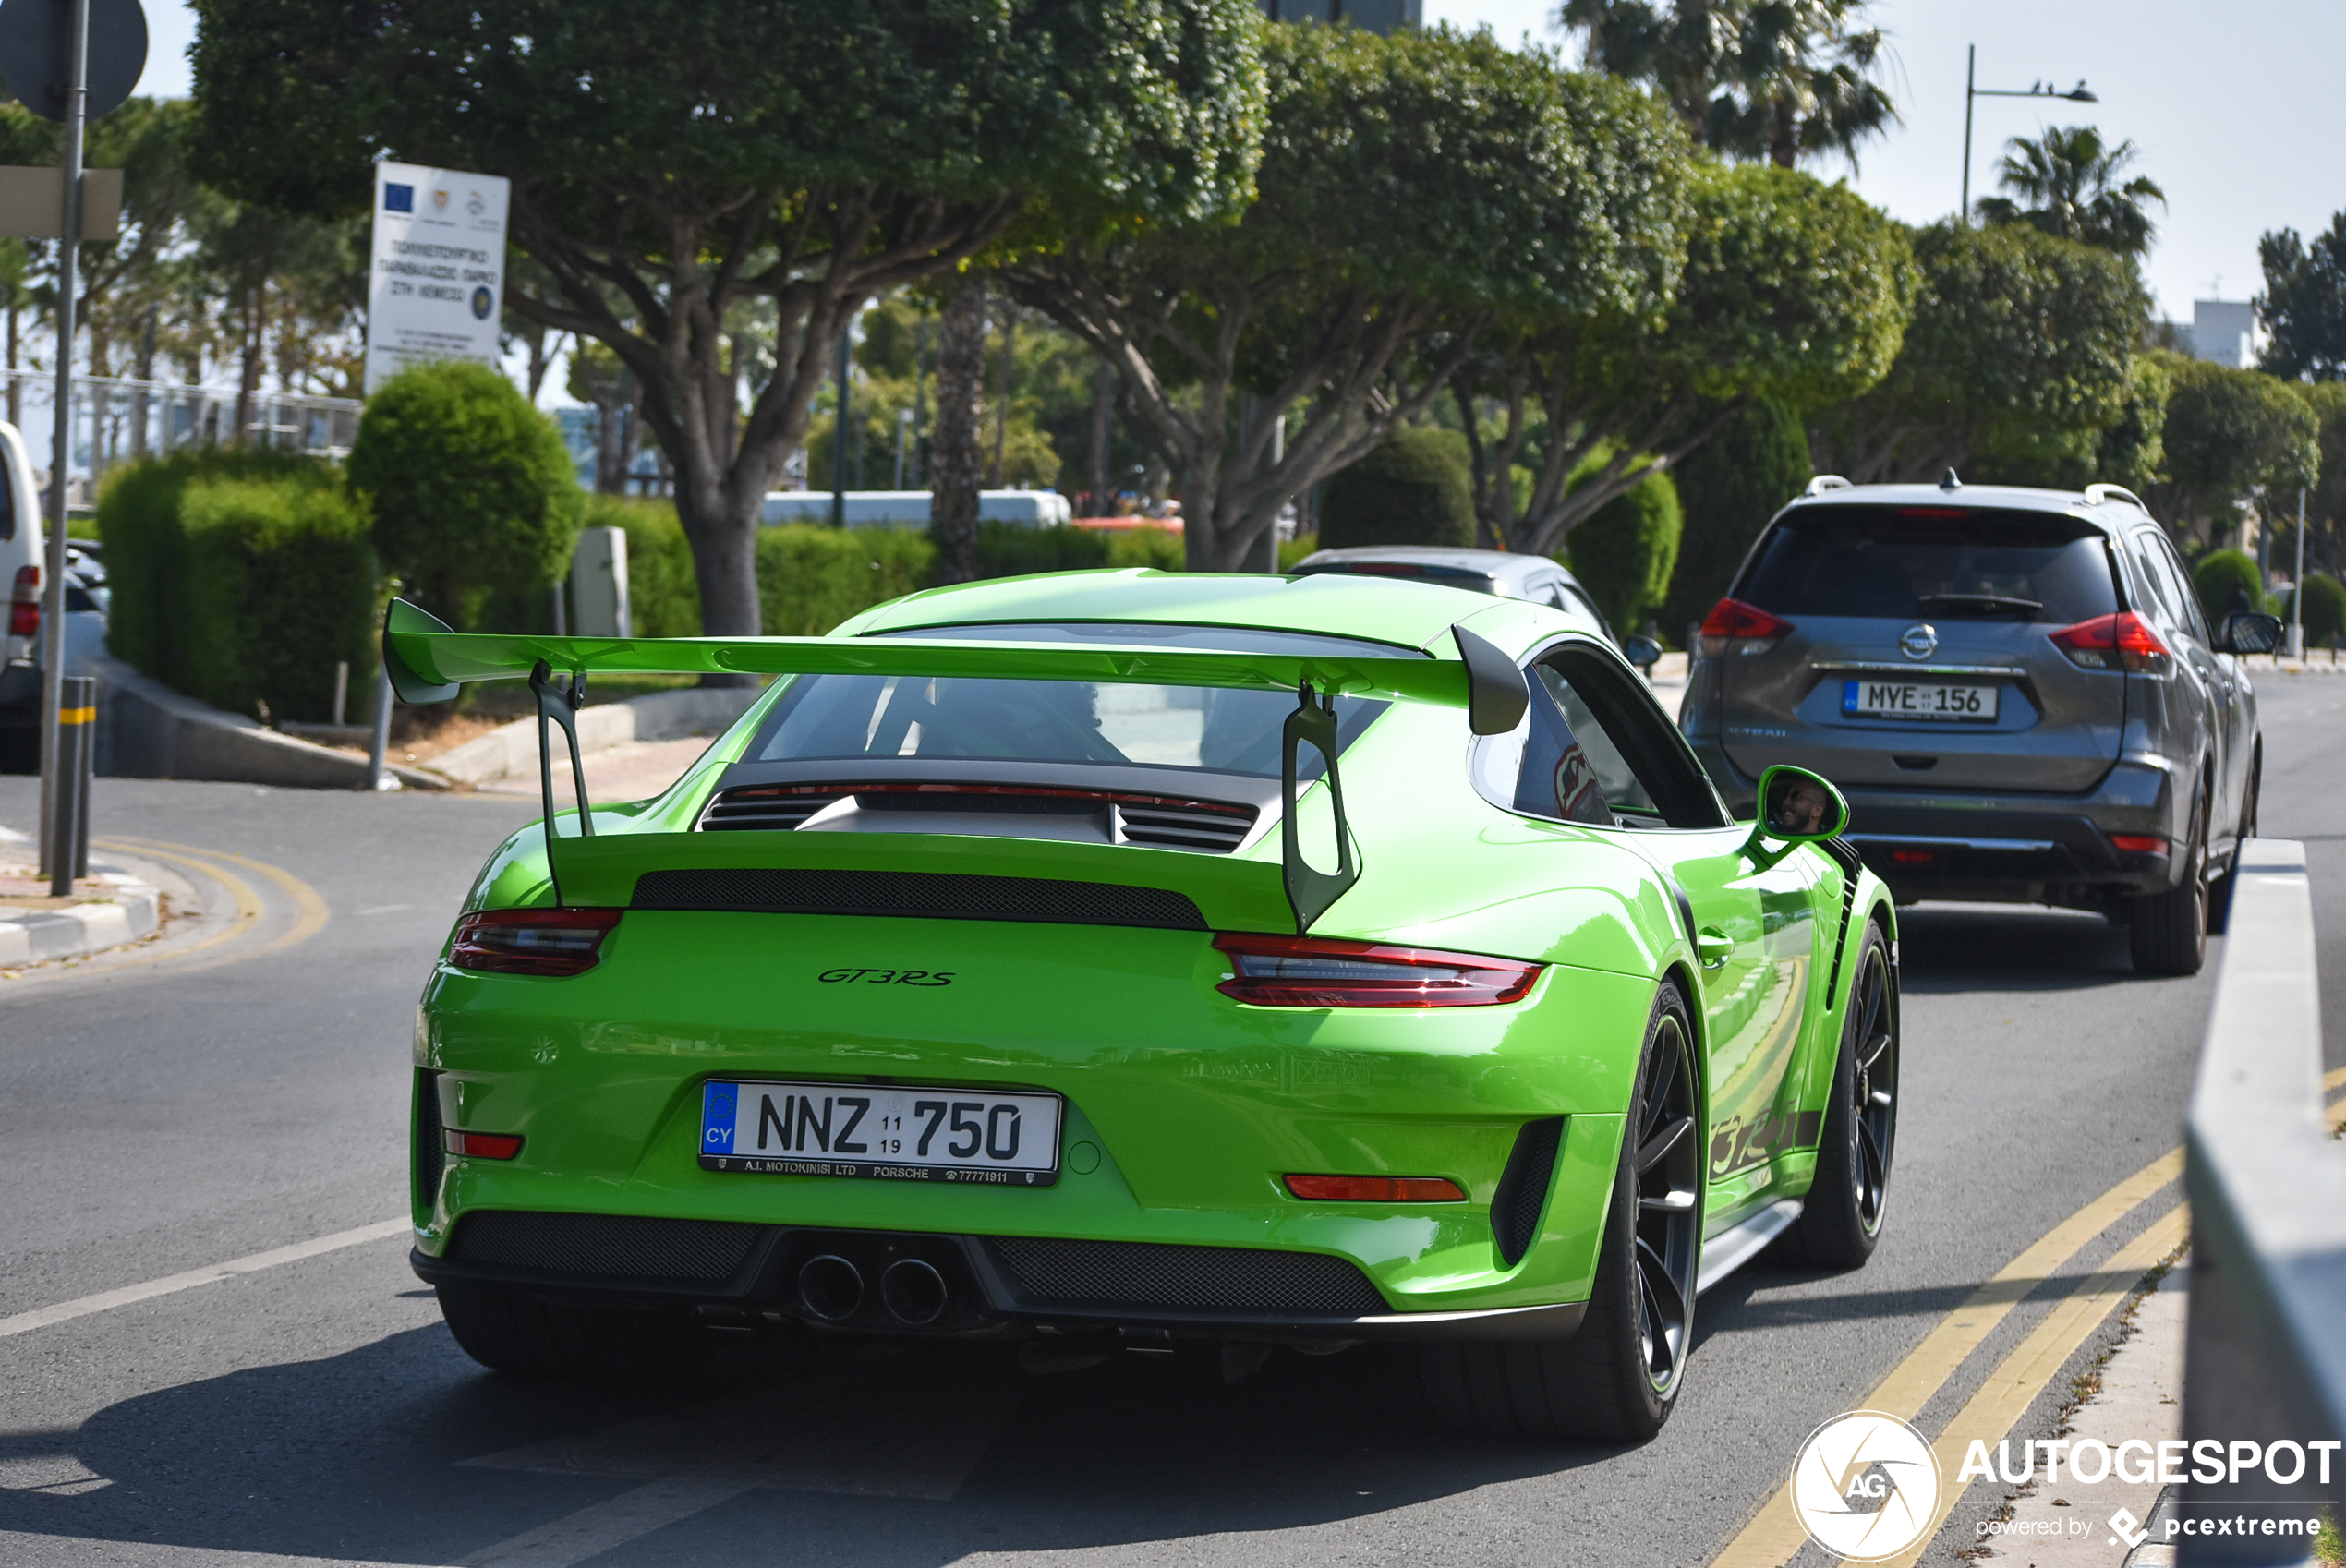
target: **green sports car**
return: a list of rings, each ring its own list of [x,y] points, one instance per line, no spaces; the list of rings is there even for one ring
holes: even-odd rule
[[[1893,1149],[1899,1056],[1894,911],[1883,887],[1837,838],[1847,809],[1826,780],[1784,768],[1763,780],[1761,823],[1732,821],[1678,731],[1591,617],[1395,580],[1106,572],[1004,580],[912,594],[816,638],[630,640],[462,634],[394,600],[383,650],[405,700],[444,701],[466,681],[527,678],[538,694],[546,821],[509,838],[482,869],[421,1000],[415,1043],[413,1261],[468,1354],[509,1372],[614,1375],[686,1365],[719,1328],[1014,1339],[1035,1366],[1205,1340],[1239,1367],[1274,1346],[1415,1340],[1434,1405],[1452,1422],[1490,1431],[1638,1440],[1660,1429],[1681,1390],[1698,1294],[1772,1242],[1828,1267],[1861,1264],[1880,1236]],[[585,813],[554,809],[558,777],[581,794],[571,715],[595,672],[654,670],[780,677],[664,795]]]

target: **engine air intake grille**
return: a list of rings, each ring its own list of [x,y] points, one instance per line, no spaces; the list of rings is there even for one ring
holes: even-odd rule
[[[634,890],[632,908],[1031,922],[1205,930],[1203,916],[1191,899],[1172,890],[1080,881],[942,873],[785,869],[659,870],[640,876]]]
[[[1333,1256],[1216,1247],[999,1237],[986,1244],[1034,1306],[1185,1309],[1360,1316],[1390,1310],[1378,1291],[1353,1263]]]
[[[740,788],[718,794],[706,808],[697,826],[701,831],[733,830],[793,830],[824,808],[832,804],[845,793],[817,794],[794,791],[779,786]]]
[[[720,1284],[732,1278],[746,1260],[765,1227],[748,1224],[629,1216],[492,1211],[467,1214],[455,1232],[449,1255],[465,1262],[612,1278]]]
[[[1129,843],[1155,847],[1228,853],[1239,847],[1252,826],[1256,814],[1250,808],[1214,807],[1203,803],[1166,801],[1145,803],[1129,801],[1117,805],[1122,838]]]
[[[1510,1268],[1522,1258],[1537,1237],[1539,1223],[1549,1192],[1563,1128],[1563,1118],[1545,1118],[1526,1124],[1521,1129],[1495,1192],[1491,1212],[1493,1231],[1502,1262]]]

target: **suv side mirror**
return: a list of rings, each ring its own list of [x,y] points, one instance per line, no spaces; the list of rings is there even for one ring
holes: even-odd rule
[[[2219,651],[2239,655],[2269,654],[2280,646],[2283,640],[2283,624],[2278,617],[2262,612],[2240,612],[2229,616],[2224,622]]]
[[[1642,672],[1649,675],[1663,655],[1663,646],[1657,639],[1642,634],[1633,633],[1622,639],[1620,646],[1625,658]]]
[[[1765,769],[1759,789],[1759,818],[1752,828],[1754,843],[1764,837],[1796,844],[1833,838],[1846,829],[1850,811],[1842,793],[1825,778],[1803,768],[1777,765]]]

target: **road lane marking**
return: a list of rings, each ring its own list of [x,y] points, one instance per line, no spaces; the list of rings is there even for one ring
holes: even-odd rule
[[[2025,1298],[2085,1246],[2182,1176],[2183,1154],[2178,1147],[2109,1189],[2036,1241],[1951,1312],[1868,1394],[1850,1407],[1880,1411],[1911,1421],[1960,1366]],[[1788,1486],[1779,1484],[1746,1526],[1710,1562],[1709,1568],[1783,1568],[1808,1539],[1792,1508]]]
[[[669,1475],[460,1559],[460,1568],[565,1568],[709,1509],[759,1485],[755,1479],[739,1477]]]
[[[239,959],[260,957],[296,946],[316,935],[331,919],[331,911],[325,900],[308,885],[278,867],[237,852],[123,836],[107,840],[136,852],[150,852],[167,860],[197,857],[198,868],[212,874],[227,875],[223,862],[247,869],[272,881],[292,899],[297,915],[295,923],[282,934]]]
[[[322,1236],[152,1281],[81,1297],[0,1319],[0,1337],[13,1336],[64,1321],[215,1283],[410,1231],[411,1220],[404,1217]]]
[[[1933,1443],[1943,1478],[1958,1476],[1971,1440],[1977,1439],[1992,1445],[2003,1440],[2058,1371],[2157,1263],[2182,1248],[2189,1236],[2188,1206],[2180,1202],[2108,1260],[2087,1281],[2082,1283],[1997,1367]],[[1934,1540],[1965,1488],[1951,1479],[1941,1485],[1937,1516],[1923,1538],[1905,1552],[1889,1560],[1884,1568],[1911,1568]]]

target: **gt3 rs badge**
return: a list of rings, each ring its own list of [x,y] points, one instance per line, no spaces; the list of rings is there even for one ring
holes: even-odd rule
[[[824,971],[817,976],[819,983],[829,984],[861,983],[883,985],[946,986],[954,983],[954,971],[934,971],[869,968],[838,968]]]

